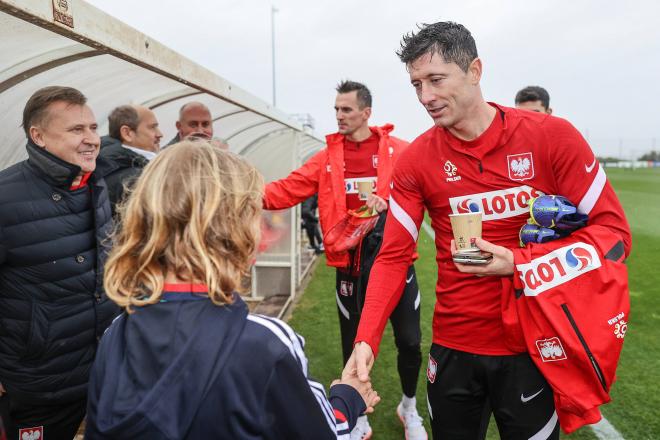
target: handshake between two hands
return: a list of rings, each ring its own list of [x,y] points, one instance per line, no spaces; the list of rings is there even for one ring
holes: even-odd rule
[[[370,346],[364,342],[358,342],[355,346],[352,354],[343,370],[341,379],[335,380],[331,385],[340,384],[346,384],[356,389],[364,400],[367,408],[365,414],[373,413],[375,407],[381,400],[377,393],[372,387],[369,374],[374,362],[373,352]]]

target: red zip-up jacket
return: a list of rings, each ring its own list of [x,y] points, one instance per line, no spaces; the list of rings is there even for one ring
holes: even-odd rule
[[[326,136],[327,147],[317,153],[301,167],[282,179],[266,184],[263,202],[264,209],[272,210],[289,208],[298,204],[318,192],[318,201],[320,225],[324,235],[346,215],[346,193],[344,177],[344,135],[337,133]],[[394,163],[408,143],[389,134],[395,128],[391,123],[380,127],[369,127],[379,138],[376,194],[385,200],[389,199],[391,175]],[[335,267],[347,267],[349,263],[348,252],[333,252],[332,248],[326,246],[327,265]]]
[[[515,271],[512,289],[503,289],[503,313],[506,318],[505,331],[508,337],[524,345],[537,367],[553,389],[556,410],[562,429],[569,433],[585,424],[595,423],[601,418],[598,406],[610,401],[609,391],[615,379],[615,372],[628,325],[630,308],[627,269],[623,261],[625,257],[625,246],[620,236],[604,226],[592,225],[575,232],[569,237],[541,245],[532,244],[523,249],[514,250]]]

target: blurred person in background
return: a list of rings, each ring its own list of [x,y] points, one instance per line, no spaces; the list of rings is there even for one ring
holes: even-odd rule
[[[108,117],[109,125],[109,136],[119,141],[103,147],[100,152],[97,172],[103,177],[107,184],[109,196],[114,214],[117,206],[124,197],[124,191],[135,181],[149,161],[154,158],[160,150],[160,141],[163,135],[159,128],[159,123],[154,113],[148,107],[131,105],[123,105],[114,109]]]
[[[318,224],[318,218],[316,212],[318,208],[318,195],[314,193],[314,195],[305,200],[301,205],[301,216],[304,228],[307,234],[309,242],[309,247],[314,250],[317,255],[324,251],[323,243]]]
[[[550,103],[550,97],[546,89],[539,86],[529,86],[520,90],[515,97],[515,102],[516,108],[548,114],[552,114],[552,108],[549,107]]]
[[[199,138],[207,140],[212,139],[214,135],[213,124],[211,113],[207,106],[200,102],[194,101],[185,104],[180,108],[178,120],[176,122],[177,135],[169,141],[166,147],[181,141],[194,138]]]

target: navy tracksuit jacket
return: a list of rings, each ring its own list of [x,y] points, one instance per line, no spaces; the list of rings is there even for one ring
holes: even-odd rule
[[[323,439],[348,438],[357,418],[367,408],[357,391],[345,384],[331,387],[329,402],[322,386],[308,377],[307,360],[303,351],[304,340],[282,321],[257,315],[249,315],[246,304],[236,294],[234,304],[217,307],[207,298],[188,293],[170,293],[163,294],[164,302],[138,308],[132,315],[124,314],[115,320],[102,339],[90,378],[86,432],[86,439],[141,439]]]

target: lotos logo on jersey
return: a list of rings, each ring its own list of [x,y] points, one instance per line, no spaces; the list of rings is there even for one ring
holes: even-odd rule
[[[475,202],[470,199],[465,199],[458,203],[457,207],[458,213],[462,213],[479,212],[480,210],[480,206]]]
[[[558,361],[568,359],[562,345],[558,337],[552,337],[552,338],[540,340],[537,340],[536,343],[537,348],[541,356],[542,362],[547,362]]]
[[[527,185],[501,190],[449,198],[449,202],[452,213],[483,212],[483,221],[495,220],[512,217],[523,214],[528,213],[529,209],[527,203],[530,199],[545,194]]]
[[[591,264],[591,255],[588,250],[583,248],[577,247],[569,249],[566,253],[566,261],[569,266],[579,271],[583,269]]]
[[[532,179],[534,176],[534,170],[533,157],[531,152],[507,156],[507,161],[509,177],[512,180],[522,181]]]
[[[594,247],[588,244],[580,242],[557,249],[548,254],[533,260],[529,263],[516,265],[521,280],[524,286],[524,295],[529,296],[536,296],[548,290],[563,284],[586,273],[601,267],[601,261]]]

